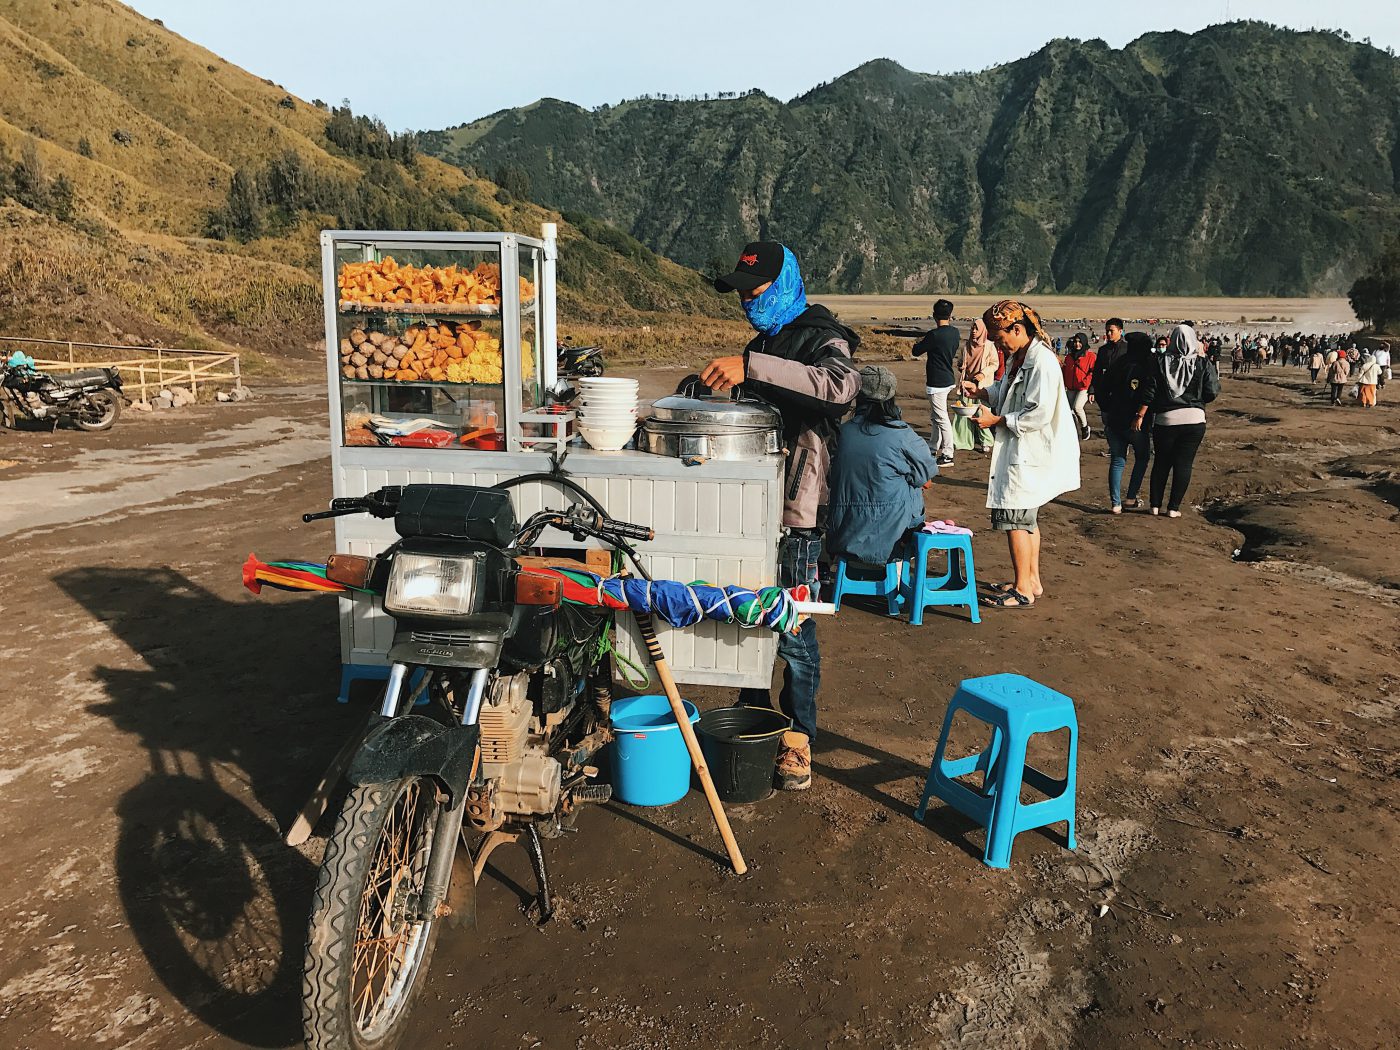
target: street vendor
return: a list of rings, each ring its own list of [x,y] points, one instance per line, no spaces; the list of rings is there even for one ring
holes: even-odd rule
[[[746,316],[757,334],[741,355],[713,359],[701,372],[701,382],[718,393],[741,386],[744,392],[772,404],[782,416],[787,459],[783,511],[784,538],[779,551],[779,586],[807,585],[816,599],[822,541],[817,512],[826,501],[832,446],[840,422],[861,388],[861,378],[851,359],[860,339],[824,307],[808,305],[797,260],[791,251],[779,242],[761,241],[745,245],[733,272],[714,279],[716,291],[737,293]],[[811,744],[816,731],[820,660],[815,622],[808,618],[795,635],[780,635],[777,654],[787,663],[778,706],[793,721],[779,754],[774,782],[783,790],[804,790],[811,785]],[[739,694],[742,705],[771,706],[768,689],[746,689]]]

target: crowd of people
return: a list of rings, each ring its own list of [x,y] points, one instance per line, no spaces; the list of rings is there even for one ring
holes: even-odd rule
[[[1375,348],[1360,345],[1348,336],[1295,333],[1275,335],[1265,334],[1243,335],[1230,346],[1230,337],[1224,337],[1233,375],[1243,375],[1262,365],[1276,365],[1308,370],[1312,382],[1324,384],[1323,392],[1332,406],[1342,406],[1350,385],[1349,399],[1369,409],[1377,405],[1380,392],[1392,378],[1392,359],[1390,344],[1381,340]]]
[[[1127,332],[1121,317],[1107,320],[1102,341],[1095,347],[1086,331],[1075,332],[1063,343],[1063,357],[1056,351],[1061,340],[1047,337],[1037,315],[1033,341],[1049,353],[1031,373],[1039,380],[1053,358],[1060,395],[1068,410],[1067,430],[1081,441],[1091,437],[1097,424],[1108,444],[1108,510],[1115,515],[1141,506],[1140,492],[1145,479],[1148,483],[1148,508],[1152,514],[1178,518],[1206,430],[1205,408],[1220,392],[1218,361],[1229,347],[1229,337],[1199,336],[1192,324],[1177,325],[1169,335],[1152,336],[1142,331]],[[939,466],[951,466],[958,448],[993,455],[993,477],[997,474],[996,458],[981,419],[970,420],[974,435],[963,435],[960,416],[949,418],[948,399],[955,392],[988,400],[996,417],[999,394],[996,388],[1007,370],[1007,354],[998,340],[988,353],[988,318],[974,320],[965,344],[952,320],[952,303],[944,298],[934,305],[935,328],[914,346],[914,356],[927,358],[926,392],[930,402],[931,446]],[[1032,604],[1039,584],[1034,570],[1021,580],[1032,589],[1013,588],[1017,600]],[[1006,425],[1007,449],[1025,440],[1026,423]],[[1131,456],[1132,464],[1125,487],[1122,480]],[[1091,406],[1097,409],[1097,423],[1090,419]]]

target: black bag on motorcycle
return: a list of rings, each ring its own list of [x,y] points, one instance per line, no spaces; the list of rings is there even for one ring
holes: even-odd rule
[[[517,521],[508,493],[499,489],[460,485],[409,485],[403,487],[395,515],[395,529],[401,537],[427,536],[469,540],[503,548],[510,545],[518,528]]]

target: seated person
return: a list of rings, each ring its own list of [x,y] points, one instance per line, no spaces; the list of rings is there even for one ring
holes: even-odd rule
[[[855,416],[841,427],[829,483],[827,550],[831,558],[879,566],[904,555],[907,536],[925,524],[922,490],[928,487],[939,470],[926,442],[903,420],[895,402],[896,378],[887,368],[866,365],[861,371],[861,389],[855,401]]]

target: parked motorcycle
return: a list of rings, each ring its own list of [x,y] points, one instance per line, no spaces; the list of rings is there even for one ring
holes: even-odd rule
[[[378,594],[395,624],[390,676],[381,707],[344,774],[350,788],[324,853],[311,911],[303,985],[305,1039],[313,1050],[388,1050],[400,1041],[413,1002],[422,989],[441,922],[475,925],[475,887],[491,851],[504,842],[523,841],[537,879],[540,920],[547,921],[552,909],[542,841],[572,830],[582,806],[609,800],[611,787],[594,783],[593,758],[609,739],[611,668],[606,655],[611,613],[603,609],[564,605],[559,581],[521,571],[515,560],[552,527],[632,554],[628,541],[651,539],[651,529],[611,520],[594,497],[562,475],[528,475],[492,488],[432,484],[384,487],[364,497],[333,499],[330,511],[304,515],[305,521],[360,512],[393,519],[399,539],[377,558],[335,554],[327,563],[328,579]],[[582,500],[563,511],[542,510],[518,525],[507,488],[541,479],[554,482]]]
[[[117,369],[108,367],[82,370],[64,374],[51,374],[38,370],[28,355],[16,354],[0,364],[0,413],[6,426],[13,428],[18,418],[58,421],[69,418],[83,431],[103,431],[111,428],[120,416],[122,382]]]
[[[602,346],[576,346],[561,342],[557,349],[557,375],[562,379],[573,379],[600,376],[604,374],[606,366]]]

